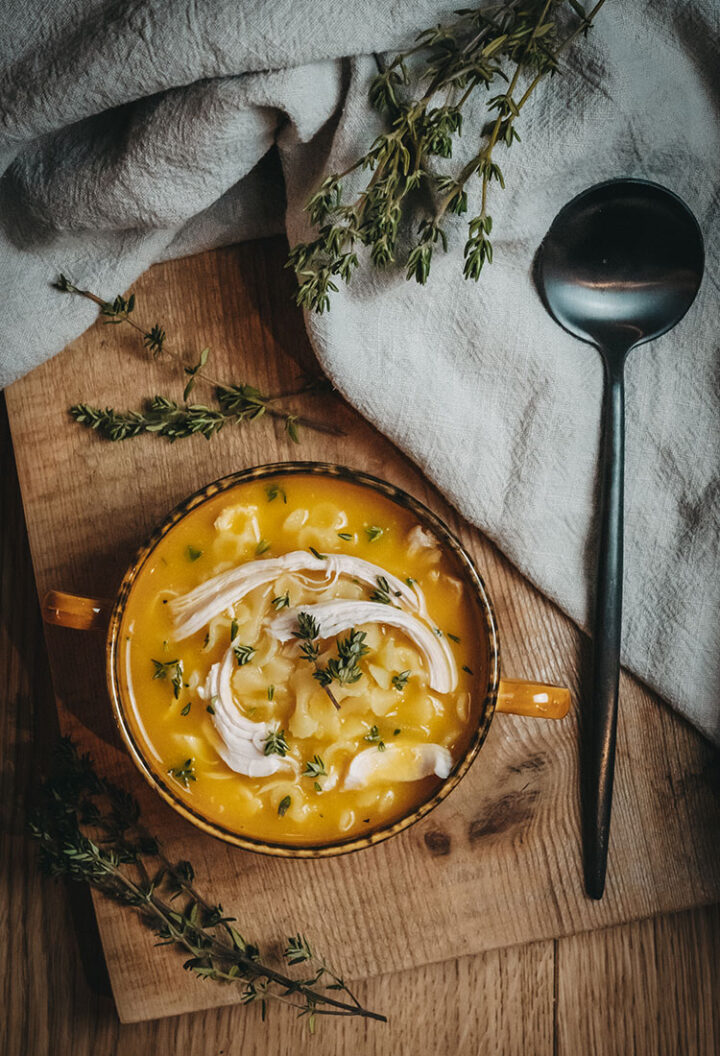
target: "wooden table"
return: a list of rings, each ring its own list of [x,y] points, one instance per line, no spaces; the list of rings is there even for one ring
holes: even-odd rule
[[[5,821],[0,836],[2,947],[8,956],[2,973],[4,1014],[0,1018],[1,1056],[138,1054],[159,1051],[206,1054],[285,1052],[414,1054],[456,1053],[520,1054],[524,1056],[645,1053],[657,1056],[708,1054],[720,1052],[720,907],[699,909],[610,929],[479,954],[359,983],[362,1002],[390,1012],[391,1024],[386,1028],[358,1023],[322,1023],[319,1037],[309,1040],[305,1025],[277,1008],[264,1026],[257,1011],[239,1006],[141,1024],[119,1025],[110,996],[88,893],[66,890],[40,878],[24,830],[25,802],[58,732],[7,422],[4,416],[0,425],[0,479],[2,486],[0,565],[0,677],[2,681],[2,808]]]

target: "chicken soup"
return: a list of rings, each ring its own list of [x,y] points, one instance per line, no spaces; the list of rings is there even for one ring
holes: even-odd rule
[[[458,559],[405,507],[370,487],[340,478],[303,473],[242,482],[195,507],[162,537],[145,561],[130,591],[120,629],[119,674],[132,734],[153,773],[192,811],[224,829],[251,839],[291,845],[332,843],[385,827],[431,797],[464,754],[477,722],[486,683],[483,619]]]

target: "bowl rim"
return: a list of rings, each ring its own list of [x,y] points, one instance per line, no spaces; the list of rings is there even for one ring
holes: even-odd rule
[[[468,551],[441,518],[422,502],[398,486],[368,473],[333,463],[310,461],[271,462],[238,471],[210,482],[176,505],[157,526],[135,554],[124,575],[112,607],[106,640],[106,674],[115,722],[132,759],[150,786],[175,810],[202,831],[245,850],[272,856],[311,859],[340,856],[377,844],[398,834],[425,817],[455,789],[476,758],[487,736],[495,711],[500,678],[500,645],[497,621],[487,588]],[[207,817],[183,800],[148,761],[131,728],[122,694],[118,668],[121,623],[132,587],[159,542],[189,513],[217,496],[241,484],[275,477],[312,474],[339,479],[373,489],[411,512],[440,539],[441,543],[455,554],[479,604],[487,633],[488,667],[485,697],[480,707],[478,722],[465,751],[453,767],[449,775],[431,795],[392,823],[362,834],[322,843],[282,843],[241,834]]]

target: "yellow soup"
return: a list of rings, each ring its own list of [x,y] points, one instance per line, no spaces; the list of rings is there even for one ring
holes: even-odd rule
[[[429,798],[463,755],[477,721],[485,684],[483,620],[458,561],[410,511],[371,488],[344,480],[305,473],[242,483],[203,502],[167,533],[148,557],[131,590],[120,629],[118,670],[132,732],[151,769],[193,812],[235,834],[273,843],[313,845],[347,839],[387,825]]]

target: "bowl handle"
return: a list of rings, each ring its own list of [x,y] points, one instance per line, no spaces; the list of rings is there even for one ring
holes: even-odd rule
[[[496,711],[539,718],[561,719],[567,715],[570,705],[570,693],[569,689],[552,685],[541,684],[530,681],[511,679],[501,679],[498,692]]]
[[[79,630],[106,629],[114,602],[109,600],[88,598],[60,591],[51,590],[44,596],[41,607],[42,617],[46,623]]]

